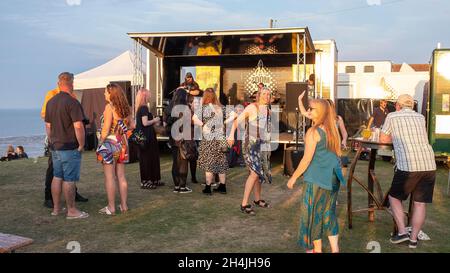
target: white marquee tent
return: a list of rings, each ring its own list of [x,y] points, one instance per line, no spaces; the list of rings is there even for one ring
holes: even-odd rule
[[[130,51],[126,51],[109,61],[101,65],[76,75],[74,81],[74,92],[82,105],[86,117],[90,120],[90,124],[87,126],[88,136],[93,135],[100,126],[100,117],[105,107],[104,88],[111,82],[129,82],[130,85],[133,80],[134,71],[133,66],[133,55]],[[131,100],[131,90],[124,90],[129,100]]]
[[[132,81],[133,77],[133,59],[132,55],[130,51],[126,51],[121,54],[113,59],[97,67],[91,69],[87,71],[75,75],[74,85],[74,89],[78,90],[99,88],[103,88],[112,81]]]

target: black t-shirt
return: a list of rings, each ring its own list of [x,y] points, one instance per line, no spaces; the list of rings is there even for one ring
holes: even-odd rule
[[[138,108],[138,109],[136,117],[136,129],[141,129],[144,133],[148,140],[153,138],[155,134],[153,126],[143,126],[142,121],[142,117],[147,116],[147,117],[149,121],[153,119],[153,116],[151,112],[149,112],[148,107],[144,105],[143,105]]]
[[[78,101],[69,94],[62,91],[49,100],[46,106],[45,122],[50,123],[51,125],[51,134],[50,139],[51,143],[50,147],[55,150],[72,150],[77,149],[79,145],[75,133],[73,123],[79,121],[83,121],[84,117],[81,105]]]
[[[373,125],[378,128],[381,128],[384,123],[386,117],[389,112],[386,107],[383,111],[380,107],[378,107],[374,109],[373,117],[374,115]]]
[[[22,154],[17,154],[17,158],[21,159],[22,158],[28,158],[28,157],[27,153],[23,152]]]
[[[199,86],[197,82],[193,81],[191,83],[187,83],[186,81],[182,83],[181,86],[185,88],[186,89],[188,90],[186,91],[196,90],[200,90]]]

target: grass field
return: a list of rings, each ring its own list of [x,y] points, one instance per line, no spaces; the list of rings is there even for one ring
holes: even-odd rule
[[[47,158],[33,159],[0,163],[0,232],[25,236],[34,239],[34,243],[17,252],[70,252],[66,248],[69,241],[79,241],[82,252],[234,252],[238,253],[245,252],[302,252],[296,244],[299,216],[299,200],[302,188],[299,182],[292,192],[286,188],[287,179],[282,173],[282,157],[279,151],[273,155],[273,184],[263,186],[263,198],[271,202],[272,208],[268,209],[256,208],[256,216],[252,217],[241,213],[239,209],[247,172],[245,168],[234,168],[229,170],[227,183],[228,195],[203,196],[201,184],[188,184],[194,191],[189,194],[176,194],[172,192],[171,167],[172,161],[168,152],[161,154],[161,168],[163,180],[167,185],[154,190],[142,190],[139,186],[139,167],[137,163],[127,165],[126,170],[129,187],[129,212],[110,217],[99,214],[98,210],[107,204],[101,165],[97,163],[93,152],[85,152],[83,156],[81,180],[78,184],[79,192],[90,199],[88,203],[77,203],[81,209],[90,213],[90,217],[82,220],[67,220],[62,216],[51,216],[48,208],[43,207],[45,170],[47,166]],[[393,245],[389,243],[389,235],[392,230],[392,219],[385,211],[376,211],[376,222],[368,222],[367,212],[354,215],[353,230],[347,229],[346,212],[346,188],[341,188],[338,207],[340,230],[340,246],[342,252],[370,252],[366,245],[373,240],[380,244],[381,252],[450,252],[450,197],[445,194],[447,183],[447,169],[441,166],[438,170],[433,204],[429,208],[424,230],[432,240],[420,242],[417,250],[411,250],[405,245]],[[375,168],[384,192],[389,187],[393,173],[393,164],[379,160]],[[367,195],[358,185],[354,185],[354,208],[361,208],[367,204]],[[356,171],[359,177],[366,178],[367,161],[359,161]],[[197,175],[200,182],[204,182],[204,176],[199,169]],[[325,251],[329,251],[328,242],[324,241]]]

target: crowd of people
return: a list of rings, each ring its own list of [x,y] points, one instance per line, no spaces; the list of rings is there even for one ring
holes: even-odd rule
[[[260,86],[253,102],[242,109],[230,111],[221,104],[212,88],[201,91],[189,72],[185,82],[173,92],[173,97],[162,118],[155,116],[150,112],[149,105],[151,93],[145,89],[140,89],[136,96],[135,109],[131,109],[122,88],[116,84],[107,84],[104,93],[106,104],[101,120],[97,158],[103,167],[107,205],[98,211],[103,214],[111,216],[116,214],[115,192],[117,187],[120,198],[118,209],[125,214],[128,210],[128,185],[125,165],[129,158],[129,136],[139,133],[144,141],[139,144],[139,164],[142,189],[154,189],[162,185],[158,145],[154,126],[163,123],[169,133],[169,143],[172,153],[172,170],[173,192],[177,194],[192,193],[187,182],[189,164],[193,183],[197,183],[196,174],[197,165],[205,174],[206,183],[201,193],[209,196],[214,192],[226,194],[228,163],[226,154],[236,141],[241,141],[244,160],[248,170],[240,211],[247,215],[256,215],[255,208],[269,209],[272,205],[263,199],[261,185],[272,182],[270,161],[271,149],[271,89]],[[295,171],[286,184],[289,189],[293,188],[298,179],[302,176],[304,181],[301,202],[298,244],[308,252],[322,252],[322,240],[325,235],[329,240],[332,252],[339,252],[339,227],[336,212],[337,198],[340,186],[346,182],[342,170],[342,149],[346,148],[347,134],[342,118],[337,115],[332,100],[312,99],[306,109],[302,102],[303,92],[298,99],[300,112],[313,123],[304,137],[305,148],[304,155]],[[392,244],[408,241],[411,248],[417,246],[417,234],[425,221],[425,203],[431,203],[436,169],[432,148],[428,143],[423,116],[413,111],[410,96],[402,94],[397,101],[397,112],[388,114],[381,110],[379,119],[386,119],[382,129],[381,141],[392,141],[397,159],[395,174],[389,194],[389,200],[400,232],[391,238]],[[75,201],[85,199],[76,192],[75,182],[79,182],[81,159],[84,143],[84,114],[81,105],[73,95],[73,74],[64,71],[58,78],[58,88],[48,95],[43,107],[43,112],[51,153],[46,183],[46,205],[53,208],[52,215],[60,215],[63,211],[60,200],[62,191],[65,197],[67,210],[65,214],[67,219],[87,218],[89,214],[76,208]],[[406,233],[401,202],[412,194],[414,199],[413,230],[410,236]],[[201,137],[197,138],[196,128],[200,130]],[[217,182],[216,188],[211,188]]]

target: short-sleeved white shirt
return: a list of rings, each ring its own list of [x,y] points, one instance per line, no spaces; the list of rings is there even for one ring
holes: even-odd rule
[[[412,109],[405,108],[400,111],[389,113],[382,128],[382,132],[387,135],[391,135],[396,158],[396,165],[399,170],[408,172],[427,171],[436,170],[435,156],[432,148],[428,141],[424,116],[412,110]]]

